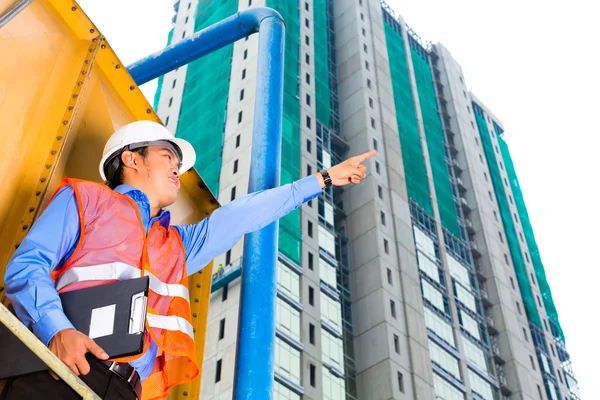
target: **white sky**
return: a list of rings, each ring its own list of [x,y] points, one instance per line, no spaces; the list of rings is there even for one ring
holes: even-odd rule
[[[503,1],[461,0],[387,0],[390,5],[423,39],[443,43],[462,66],[468,88],[502,121],[539,246],[580,387],[583,400],[595,399],[600,391],[597,375],[600,353],[598,324],[597,317],[600,288],[600,263],[595,247],[600,236],[594,227],[600,226],[600,209],[597,184],[600,165],[598,148],[600,144],[598,124],[595,117],[600,105],[600,73],[597,41],[600,35],[596,2],[588,0],[557,1],[553,0]],[[165,46],[173,13],[172,0],[79,0],[80,4],[107,38],[125,66]],[[141,88],[152,104],[156,83],[152,82]]]

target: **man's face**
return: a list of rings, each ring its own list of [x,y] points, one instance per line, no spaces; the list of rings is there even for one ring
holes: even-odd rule
[[[166,207],[174,203],[180,188],[179,172],[180,166],[180,162],[174,151],[168,147],[158,146],[149,146],[147,149],[147,154],[144,160],[144,164],[147,176],[147,190],[151,191],[149,195],[157,200],[160,207]]]

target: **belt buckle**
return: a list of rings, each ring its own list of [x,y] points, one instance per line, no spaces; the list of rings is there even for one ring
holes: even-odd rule
[[[132,372],[130,373],[128,377],[124,376],[119,373],[114,369],[119,363],[115,362],[117,361],[112,361],[112,362],[109,368],[107,369],[112,372],[119,376],[125,380],[130,384],[131,384],[131,381],[134,376],[136,372],[136,370],[134,367],[130,367],[132,368]]]

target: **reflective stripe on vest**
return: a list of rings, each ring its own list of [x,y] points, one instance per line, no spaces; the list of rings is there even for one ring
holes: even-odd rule
[[[58,291],[71,284],[84,281],[97,280],[101,281],[134,279],[141,276],[141,270],[137,268],[121,262],[113,262],[115,263],[104,264],[70,269],[64,272],[56,281],[56,290]],[[149,286],[152,291],[163,296],[178,297],[185,298],[189,303],[189,291],[184,285],[178,284],[168,284],[161,281],[153,274],[146,270],[143,275],[149,276]]]
[[[164,316],[148,313],[147,318],[148,324],[153,327],[173,331],[180,331],[185,333],[190,336],[193,341],[194,337],[194,333],[192,325],[185,319],[177,316]]]

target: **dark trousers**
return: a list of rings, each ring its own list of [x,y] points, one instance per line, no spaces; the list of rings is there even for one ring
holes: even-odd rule
[[[26,400],[33,399],[56,400],[81,400],[81,397],[62,380],[55,380],[47,370],[20,376],[12,379],[6,386],[3,392],[0,396],[0,400]],[[88,354],[87,359],[90,364],[91,370],[87,375],[80,375],[80,377],[100,398],[108,400],[135,400],[136,396],[134,392],[127,383],[114,373],[108,370],[107,366],[97,359]]]

